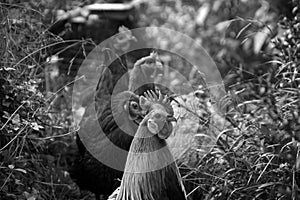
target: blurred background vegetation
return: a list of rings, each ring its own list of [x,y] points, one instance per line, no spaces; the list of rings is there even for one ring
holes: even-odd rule
[[[189,158],[179,162],[186,187],[191,199],[300,199],[300,153],[299,149],[300,135],[300,24],[299,0],[259,0],[255,1],[237,0],[154,0],[139,5],[134,20],[135,27],[155,26],[166,27],[187,34],[201,44],[214,60],[223,78],[227,94],[219,104],[225,111],[226,126],[218,135],[215,146],[197,160],[197,153],[202,149],[195,149],[192,154],[187,152]],[[50,53],[53,46],[64,44],[64,38],[53,34],[49,29],[60,12],[66,12],[96,2],[95,0],[80,1],[36,0],[19,1],[15,0],[5,0],[0,3],[0,101],[0,199],[86,199],[91,198],[89,194],[80,192],[69,176],[67,170],[74,157],[76,146],[74,142],[74,130],[70,107],[57,99],[62,97],[66,102],[70,96],[69,84],[65,82],[65,77],[57,76],[55,70],[50,73],[61,83],[56,90],[49,90],[45,86]],[[178,41],[178,45],[169,49],[176,48],[197,57],[197,51]],[[79,45],[92,43],[89,37],[76,39]],[[119,3],[124,1],[107,1],[111,3]]]

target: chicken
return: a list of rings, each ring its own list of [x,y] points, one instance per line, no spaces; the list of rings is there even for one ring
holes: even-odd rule
[[[100,125],[103,131],[98,130],[98,136],[104,133],[107,134],[107,138],[117,146],[125,150],[128,150],[138,125],[140,112],[139,99],[137,95],[129,91],[125,91],[116,95],[112,103],[112,108],[104,109],[102,117],[103,119]],[[98,197],[102,194],[105,198],[115,190],[119,184],[118,179],[122,179],[123,172],[108,166],[96,159],[86,148],[78,135],[77,136],[76,140],[79,150],[79,154],[77,159],[72,167],[69,171],[71,177],[78,186],[82,189],[88,190],[94,193],[97,199],[101,199]],[[111,111],[115,112],[116,120],[122,120],[122,128],[118,127],[113,118]],[[119,158],[120,169],[124,169],[126,157]],[[91,123],[84,123],[81,128],[84,129]],[[86,119],[90,121],[92,119]],[[100,150],[102,150],[100,146]]]
[[[152,63],[157,59],[157,55],[153,53],[149,56],[141,59],[137,61],[130,73],[126,73],[128,69],[119,59],[115,60],[109,67],[105,68],[97,86],[95,98],[95,105],[90,103],[86,110],[80,126],[81,131],[88,130],[79,135],[77,134],[76,140],[79,151],[77,160],[72,167],[70,171],[71,178],[75,181],[80,188],[88,190],[94,193],[99,200],[99,194],[106,196],[110,194],[116,189],[119,184],[117,180],[122,178],[123,173],[126,161],[127,155],[117,155],[113,156],[113,151],[111,157],[118,157],[118,167],[110,167],[101,162],[97,159],[88,151],[83,143],[82,138],[91,135],[106,135],[103,140],[107,139],[114,144],[127,152],[129,150],[132,139],[144,114],[141,112],[139,104],[139,96],[149,89],[155,88],[153,84],[139,88],[144,81],[152,83],[155,77],[157,71],[161,69],[161,63]],[[109,154],[109,148],[97,146],[99,152]],[[97,110],[97,119],[93,119],[90,113],[91,108]],[[99,124],[102,130],[90,128],[92,122]],[[121,83],[118,82],[122,76]],[[135,90],[136,94],[133,93]]]
[[[128,88],[130,91],[134,91],[137,95],[142,95],[148,90],[156,91],[159,90],[164,94],[168,94],[169,96],[172,94],[170,90],[166,87],[158,83],[157,84],[158,76],[162,76],[163,72],[163,64],[158,55],[157,52],[153,52],[148,56],[144,57],[135,62],[133,69],[129,72],[129,83]]]
[[[172,108],[169,101],[160,94],[158,96],[153,92],[146,92],[145,97],[141,96],[139,103],[143,110],[147,110],[148,114],[144,118],[140,124],[138,129],[132,142],[126,163],[125,170],[116,200],[186,200],[186,194],[178,168],[168,147],[165,140],[169,137],[172,132],[172,126],[171,121],[174,120]]]
[[[130,91],[134,91],[138,94],[142,94],[146,91],[145,87],[149,87],[146,89],[150,90],[153,89],[153,83],[155,78],[161,69],[162,71],[162,63],[158,60],[158,56],[156,52],[152,52],[149,56],[141,58],[135,63],[133,68],[130,72],[129,84],[128,88]]]

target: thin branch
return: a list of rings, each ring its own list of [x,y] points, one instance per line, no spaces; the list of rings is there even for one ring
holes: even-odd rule
[[[0,149],[0,153],[1,152],[13,142],[23,131],[27,126],[29,124],[26,122],[25,126],[14,136],[15,137],[11,139],[5,146]]]

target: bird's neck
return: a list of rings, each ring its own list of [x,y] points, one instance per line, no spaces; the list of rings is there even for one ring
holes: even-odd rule
[[[143,199],[144,200],[157,200],[162,194],[166,189],[167,182],[167,177],[171,174],[178,174],[176,165],[173,157],[171,153],[166,144],[165,140],[162,140],[150,133],[147,127],[141,124],[138,129],[136,134],[132,142],[126,163],[125,170],[122,180],[119,198],[121,200]],[[153,135],[150,137],[148,136]]]
[[[163,148],[167,148],[166,145],[167,145],[165,140],[161,139],[156,135],[150,132],[146,124],[146,123],[141,122],[140,125],[137,130],[134,138],[131,145],[130,149],[130,153],[135,153],[139,154],[140,153],[144,153],[153,152],[159,150]]]
[[[168,147],[165,140],[160,139],[157,135],[153,135],[148,129],[147,126],[141,123],[132,142],[127,159],[126,166],[125,170],[127,170],[134,173],[138,173],[148,171],[154,171],[162,168],[175,161]]]

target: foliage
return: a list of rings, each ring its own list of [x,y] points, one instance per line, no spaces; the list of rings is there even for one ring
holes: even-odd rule
[[[67,118],[62,118],[54,113],[50,113],[50,102],[41,91],[44,84],[44,67],[46,63],[46,49],[48,44],[51,40],[46,32],[46,27],[42,22],[43,18],[43,14],[27,1],[21,4],[0,4],[1,18],[1,38],[4,38],[3,52],[1,52],[0,80],[1,84],[0,91],[1,107],[0,136],[0,171],[0,199],[70,199],[66,194],[71,192],[72,186],[65,170],[66,163],[66,159],[60,157],[68,147],[70,142],[66,138],[61,141],[57,140],[60,134],[68,132],[69,124]],[[61,151],[54,150],[59,147]]]
[[[286,1],[207,0],[188,1],[182,0],[153,0],[140,7],[139,26],[160,26],[170,28],[188,34],[201,44],[210,54],[216,62],[224,78],[228,94],[219,104],[226,110],[226,126],[221,129],[213,129],[217,136],[216,145],[203,155],[199,155],[197,147],[187,155],[189,161],[181,163],[181,170],[190,197],[196,199],[299,199],[300,173],[299,142],[300,123],[299,118],[300,108],[299,45],[300,25],[299,4],[295,1],[287,6]],[[58,114],[50,105],[56,94],[43,94],[47,48],[56,42],[61,42],[60,38],[51,38],[47,32],[48,25],[42,23],[52,23],[54,19],[52,15],[56,9],[70,9],[93,1],[71,3],[67,1],[36,1],[32,0],[13,4],[8,1],[0,4],[1,33],[0,46],[2,50],[0,61],[0,132],[0,199],[69,199],[80,198],[79,191],[70,179],[66,170],[68,165],[73,160],[74,142],[72,132],[69,132],[70,122],[70,111],[63,108]],[[196,50],[179,42],[176,48],[197,57]],[[280,18],[280,14],[286,14],[286,17]]]
[[[228,94],[220,103],[220,106],[226,109],[226,118],[229,123],[221,129],[214,130],[218,136],[216,140],[216,145],[200,160],[195,156],[188,155],[189,161],[182,161],[182,171],[191,199],[299,199],[300,166],[299,151],[299,40],[299,14],[298,5],[294,1],[293,12],[283,11],[289,16],[281,19],[277,9],[284,4],[280,0],[271,5],[270,1],[204,1],[153,1],[150,8],[146,8],[141,15],[142,25],[153,25],[166,27],[186,33],[202,44],[215,60],[224,78]],[[188,51],[192,54],[197,52],[189,46],[185,46],[178,41],[178,46],[183,51]],[[283,6],[281,10],[291,8]],[[194,154],[198,154],[196,150]]]

